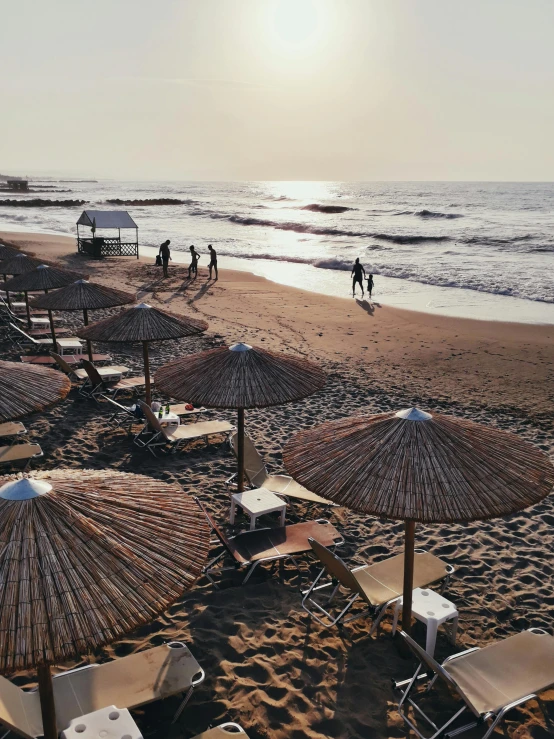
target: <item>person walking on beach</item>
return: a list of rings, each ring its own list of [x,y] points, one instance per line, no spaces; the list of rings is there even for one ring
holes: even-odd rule
[[[161,244],[159,250],[159,255],[161,256],[163,269],[163,275],[166,279],[168,276],[168,263],[171,258],[170,253],[169,244],[171,243],[170,240],[167,240]]]
[[[367,289],[369,294],[370,300],[372,297],[372,291],[374,287],[374,282],[372,273],[371,275],[370,273],[367,279]]]
[[[207,246],[210,253],[209,272],[209,279],[212,279],[212,269],[215,269],[215,280],[218,280],[217,254],[216,251],[211,244]]]
[[[188,277],[190,280],[192,273],[196,278],[197,274],[197,266],[200,255],[195,249],[193,245],[190,246],[191,258],[191,262],[188,269]]]
[[[352,286],[353,292],[353,297],[355,297],[356,284],[359,284],[362,292],[362,300],[364,296],[364,289],[362,279],[365,278],[365,271],[364,267],[360,263],[359,258],[356,258],[355,264],[353,266],[351,274],[353,278]]]

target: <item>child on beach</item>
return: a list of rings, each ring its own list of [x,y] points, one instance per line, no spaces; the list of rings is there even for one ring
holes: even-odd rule
[[[370,273],[367,279],[367,289],[369,294],[370,300],[372,297],[372,291],[374,287],[374,282],[372,273],[371,275]]]
[[[200,255],[195,249],[194,245],[190,245],[191,258],[191,262],[188,269],[188,278],[190,279],[193,272],[195,277],[197,276],[197,266]]]
[[[355,297],[356,284],[359,284],[362,292],[362,300],[364,296],[364,289],[362,280],[362,276],[365,277],[365,271],[364,267],[360,263],[359,258],[356,258],[355,264],[353,266],[351,274],[351,277],[353,277],[352,287],[353,293],[353,297]]]

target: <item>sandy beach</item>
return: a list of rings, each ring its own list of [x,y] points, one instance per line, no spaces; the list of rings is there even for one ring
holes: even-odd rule
[[[205,319],[210,325],[204,337],[151,345],[152,369],[178,356],[227,343],[241,341],[310,358],[327,370],[327,388],[301,403],[247,413],[247,429],[273,471],[282,471],[281,451],[286,441],[299,429],[352,414],[369,414],[419,405],[425,410],[458,415],[515,432],[554,456],[554,327],[462,319],[394,308],[376,302],[330,297],[281,285],[248,273],[221,269],[218,282],[208,281],[207,269],[200,267],[197,279],[189,281],[183,264],[170,263],[170,277],[165,281],[151,259],[114,258],[96,262],[76,253],[75,240],[61,236],[0,232],[0,242],[90,276],[90,280],[131,292],[151,305]],[[297,579],[291,570],[281,583],[275,574],[260,573],[244,588],[231,578],[217,591],[205,578],[162,618],[92,657],[97,660],[123,655],[176,638],[185,640],[207,674],[176,726],[169,728],[169,720],[179,701],[174,698],[137,711],[137,720],[147,737],[184,739],[225,720],[239,721],[253,739],[323,739],[385,739],[406,736],[389,680],[411,676],[413,666],[400,658],[391,639],[391,618],[385,618],[377,637],[370,638],[367,618],[341,629],[323,629],[301,610]],[[551,629],[554,613],[551,553],[553,544],[554,498],[511,518],[467,525],[418,527],[416,543],[455,565],[457,571],[446,593],[460,611],[458,648],[480,646],[533,625]],[[123,428],[109,426],[109,410],[81,398],[74,389],[64,402],[50,410],[24,419],[32,440],[40,443],[45,453],[34,469],[113,467],[179,483],[187,493],[199,496],[221,522],[228,521],[228,492],[224,483],[234,469],[234,460],[225,439],[208,447],[201,442],[182,452],[157,459],[135,447]],[[365,518],[343,509],[325,512],[296,504],[287,509],[287,523],[325,514],[346,538],[343,559],[360,562],[402,551],[402,525]],[[509,715],[506,725],[509,737],[541,739],[552,735],[534,701]],[[136,372],[141,372],[141,347],[96,345]],[[436,654],[442,659],[454,650],[440,631]],[[81,314],[63,313],[60,324],[74,328],[80,325]],[[545,693],[547,712],[554,718],[554,692]],[[206,417],[234,420],[234,413],[210,411]],[[4,343],[3,358],[16,359],[18,354]],[[249,519],[239,514],[235,530],[246,529]],[[17,675],[15,682],[29,685],[30,675]],[[305,582],[317,569],[305,563]],[[109,313],[99,310],[90,320],[98,320]]]

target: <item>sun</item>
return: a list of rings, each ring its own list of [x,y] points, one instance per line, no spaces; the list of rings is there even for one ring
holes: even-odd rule
[[[273,16],[273,27],[275,35],[283,42],[295,46],[305,44],[311,40],[317,35],[319,20],[317,7],[313,0],[276,0]]]

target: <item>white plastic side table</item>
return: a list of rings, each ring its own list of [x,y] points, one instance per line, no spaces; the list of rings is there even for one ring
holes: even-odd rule
[[[139,729],[127,709],[120,709],[114,706],[110,706],[74,719],[70,722],[70,726],[61,733],[61,739],[143,739]]]
[[[236,493],[231,496],[230,523],[233,524],[235,520],[236,506],[238,505],[244,509],[250,516],[250,530],[255,529],[257,518],[261,515],[279,511],[281,514],[280,525],[284,527],[287,503],[270,491],[264,488],[254,489],[240,493]]]
[[[428,589],[415,588],[412,593],[412,615],[427,626],[426,641],[426,652],[432,657],[434,653],[438,628],[443,623],[452,620],[449,636],[452,644],[455,644],[458,625],[459,614],[454,604],[444,598],[440,594]],[[404,598],[399,598],[396,602],[395,607],[392,631],[393,637],[396,631],[399,615]]]
[[[56,341],[58,349],[60,354],[63,355],[67,353],[81,353],[83,348],[81,343],[78,339],[72,338],[57,338]]]

